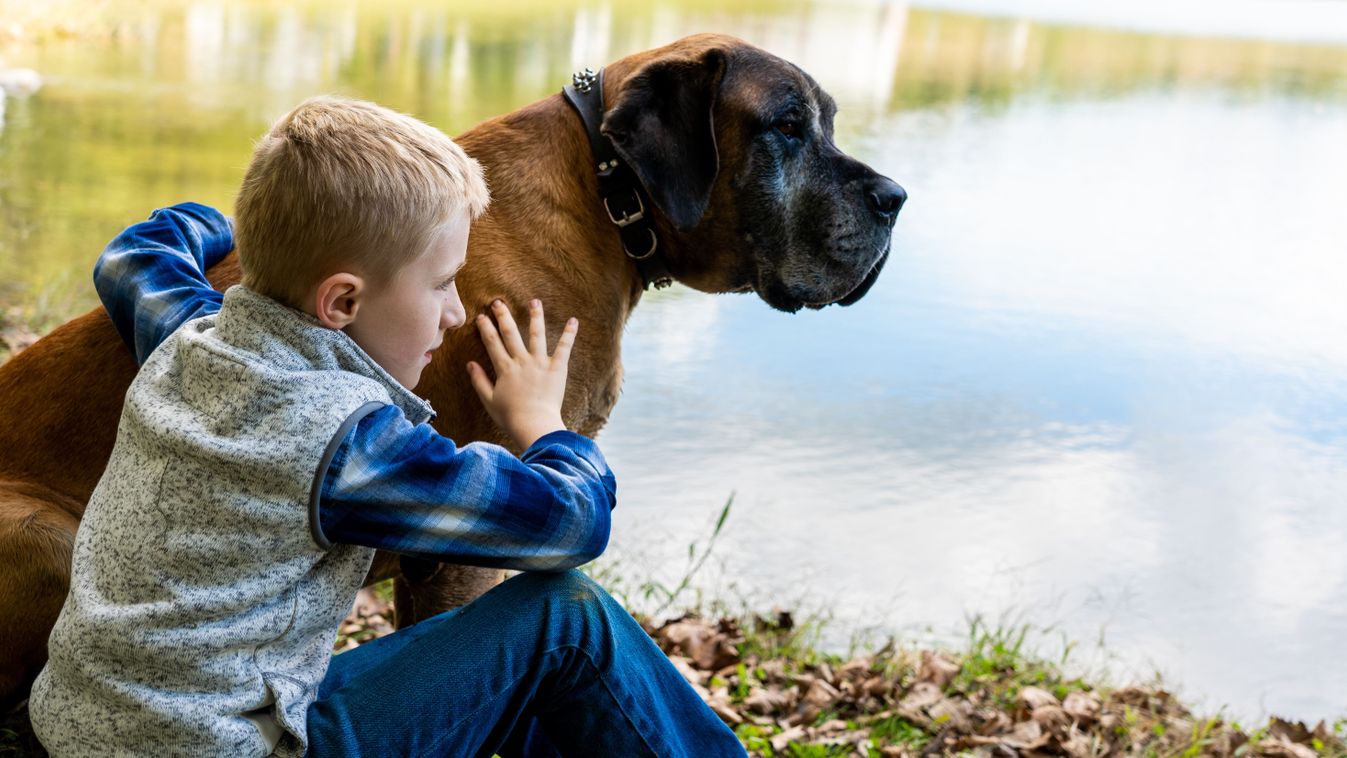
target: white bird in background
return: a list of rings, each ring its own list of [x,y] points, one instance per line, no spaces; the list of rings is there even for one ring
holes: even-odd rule
[[[6,69],[0,64],[0,88],[5,94],[13,96],[26,96],[36,93],[42,86],[42,78],[34,69],[22,68]]]
[[[3,126],[6,96],[29,96],[38,91],[42,85],[42,80],[39,74],[32,69],[24,68],[5,69],[0,61],[0,127]]]

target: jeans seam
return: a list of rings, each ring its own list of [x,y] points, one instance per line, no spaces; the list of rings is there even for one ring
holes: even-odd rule
[[[659,752],[652,746],[627,712],[620,699],[616,697],[603,672],[586,650],[578,646],[572,645],[563,645],[543,651],[542,655],[546,656],[557,651],[567,649],[578,651],[595,671],[599,681],[617,705],[618,709],[627,721],[651,755],[660,756]],[[438,753],[437,749],[462,725],[486,708],[486,703],[451,726],[423,752],[421,756],[427,756]],[[511,682],[515,684],[528,674],[523,674]]]

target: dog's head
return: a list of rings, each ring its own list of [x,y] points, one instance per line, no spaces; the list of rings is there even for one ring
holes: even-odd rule
[[[710,292],[753,291],[773,307],[785,311],[855,303],[871,288],[888,256],[893,225],[907,194],[898,184],[838,150],[833,141],[834,100],[798,67],[733,37],[706,34],[685,38],[666,47],[631,56],[607,68],[615,82],[602,129],[635,172],[664,217],[663,240],[670,272],[684,284]]]

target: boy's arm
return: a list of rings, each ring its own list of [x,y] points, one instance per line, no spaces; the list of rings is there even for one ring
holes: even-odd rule
[[[477,442],[460,448],[425,424],[413,426],[396,406],[387,405],[362,418],[340,444],[322,479],[313,522],[318,543],[350,543],[455,563],[522,570],[565,570],[595,559],[607,546],[616,482],[595,442],[565,429],[542,436],[519,459],[500,446]]]
[[[95,264],[94,283],[99,296],[123,340],[132,348],[138,364],[142,364],[159,344],[183,323],[194,318],[213,314],[219,310],[223,296],[209,284],[204,272],[228,254],[233,247],[233,234],[231,222],[217,210],[195,203],[184,203],[155,211],[148,220],[127,228],[110,243]]]

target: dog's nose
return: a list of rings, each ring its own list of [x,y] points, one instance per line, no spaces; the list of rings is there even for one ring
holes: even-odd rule
[[[892,224],[907,198],[907,194],[901,186],[886,177],[878,176],[866,185],[865,190],[867,200],[872,211],[885,223]]]

